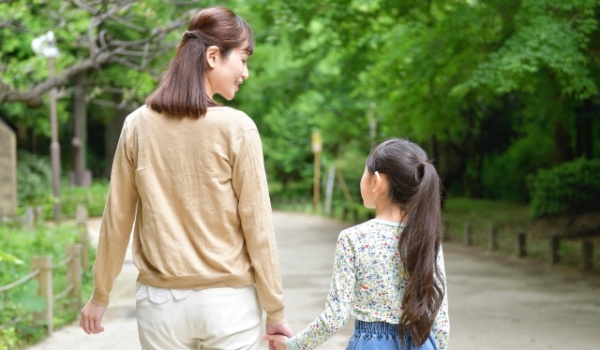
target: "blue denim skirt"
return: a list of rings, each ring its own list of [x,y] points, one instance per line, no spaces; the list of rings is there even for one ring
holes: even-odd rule
[[[398,331],[398,325],[381,322],[365,322],[356,320],[354,333],[346,349],[347,350],[438,350],[433,335],[430,335],[428,339],[422,346],[418,347],[412,346],[411,336],[407,338],[404,347]]]

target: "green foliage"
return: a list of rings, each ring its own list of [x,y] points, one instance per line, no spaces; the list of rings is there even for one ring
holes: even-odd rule
[[[578,106],[587,103],[589,115],[597,115],[600,70],[598,13],[600,0],[492,0],[488,1],[436,0],[431,1],[351,0],[287,1],[283,0],[230,0],[218,3],[230,7],[250,23],[256,38],[256,52],[249,62],[250,76],[234,101],[224,102],[244,111],[256,121],[263,139],[267,172],[275,193],[293,196],[312,191],[313,163],[309,135],[318,129],[323,136],[322,170],[344,163],[355,154],[368,153],[372,143],[391,137],[407,137],[425,147],[434,159],[447,188],[458,194],[515,200],[527,200],[523,177],[538,170],[598,149],[596,134],[600,120],[593,118],[588,151],[583,153],[579,143],[585,130],[577,126]],[[47,64],[24,44],[53,27],[62,55],[57,62],[57,71],[64,71],[89,56],[89,36],[115,41],[138,40],[182,14],[185,9],[214,5],[217,1],[171,2],[153,0],[133,3],[97,27],[90,28],[91,14],[73,2],[15,1],[0,4],[0,42],[1,81],[14,88],[27,89],[47,79]],[[103,126],[140,104],[154,87],[178,44],[183,26],[161,39],[160,56],[148,62],[136,58],[133,51],[86,72],[88,117]],[[20,130],[32,130],[47,136],[49,129],[46,108],[5,103],[0,105],[0,113]],[[69,81],[59,104],[59,118],[64,125],[70,111],[70,94],[76,82]],[[347,179],[355,179],[355,168],[361,168],[362,160],[339,168]],[[106,2],[100,13],[118,2]],[[94,157],[106,157],[98,150]]]
[[[41,206],[43,209],[43,218],[51,218],[53,215],[53,201],[51,184],[52,178],[50,162],[48,157],[40,156],[23,151],[18,153],[17,166],[17,188],[18,204],[20,208]],[[108,192],[108,182],[105,180],[94,181],[90,187],[75,187],[70,185],[63,181],[61,189],[61,208],[63,216],[67,218],[74,218],[76,213],[76,209],[78,205],[83,205],[87,208],[89,216],[101,216],[103,212],[105,203],[106,195]]]
[[[25,152],[19,152],[17,158],[17,191],[18,205],[21,207],[42,205],[48,202],[52,195],[52,172],[49,157],[40,156]]]
[[[491,153],[485,157],[482,173],[482,184],[483,190],[489,198],[496,199],[506,199],[512,201],[526,202],[530,199],[526,180],[528,175],[535,174],[540,164],[552,165],[552,141],[550,135],[539,133],[532,133],[522,138],[516,139],[510,147],[504,152],[497,154]]]
[[[21,278],[31,272],[32,268],[30,264],[33,257],[43,255],[50,256],[53,264],[57,263],[65,259],[66,255],[65,246],[79,242],[79,230],[73,225],[66,225],[58,227],[39,226],[33,229],[25,229],[16,224],[8,225],[0,225],[0,256],[10,259],[0,259],[0,286],[4,286]],[[31,280],[22,285],[0,293],[0,326],[16,318],[21,317],[24,319],[0,331],[0,348],[13,349],[20,348],[34,341],[38,340],[45,335],[44,328],[34,324],[32,313],[41,311],[45,306],[45,300],[38,295],[38,285],[35,280]],[[55,294],[66,289],[67,284],[65,267],[63,266],[53,272],[53,285]],[[71,312],[66,313],[59,305],[64,301],[58,301],[55,312],[57,320],[64,322],[73,320],[76,316]],[[83,282],[88,290],[91,283],[91,274],[85,273]]]
[[[256,28],[255,33],[268,32],[266,43],[257,43],[257,56],[266,44],[269,55],[260,59],[255,68],[258,72],[273,75],[257,84],[268,97],[262,105],[268,108],[279,103],[286,108],[277,108],[272,117],[261,120],[263,128],[275,130],[264,134],[265,142],[272,146],[265,150],[267,160],[276,153],[274,164],[286,164],[285,177],[303,174],[310,176],[310,157],[297,157],[288,145],[307,150],[309,130],[316,125],[324,135],[326,158],[334,162],[351,146],[368,152],[370,140],[368,119],[371,106],[375,106],[376,142],[392,136],[408,137],[426,147],[433,136],[438,144],[434,156],[448,188],[458,188],[461,192],[485,197],[526,200],[524,176],[552,164],[554,153],[573,144],[545,136],[542,140],[544,149],[527,135],[554,135],[555,130],[567,126],[571,137],[576,138],[580,131],[573,127],[575,100],[592,98],[598,91],[598,55],[589,47],[597,47],[598,21],[596,14],[600,1],[521,0],[467,1],[443,0],[426,2],[358,1],[324,0],[319,2],[301,2],[270,1],[265,6],[269,14],[261,18],[268,25]],[[490,120],[511,118],[505,132],[499,135]],[[281,132],[281,126],[290,127],[295,135],[304,135],[288,143],[289,133]],[[269,168],[272,178],[279,181],[284,175]],[[262,104],[254,99],[251,108],[260,109]],[[477,184],[478,188],[468,188],[465,184]],[[239,106],[247,107],[245,100]]]
[[[61,207],[63,214],[67,217],[75,218],[77,206],[82,205],[86,207],[88,212],[89,217],[100,217],[103,213],[109,184],[108,181],[102,180],[94,181],[90,187],[80,187],[68,186],[64,188],[61,194]]]
[[[491,53],[489,60],[482,61],[469,80],[457,86],[452,92],[462,95],[469,91],[483,87],[488,88],[497,93],[501,94],[515,90],[534,91],[536,78],[544,75],[543,71],[546,67],[557,80],[562,93],[584,99],[596,94],[598,90],[597,83],[590,74],[587,48],[591,39],[590,34],[597,30],[598,23],[595,11],[600,3],[596,0],[590,1],[585,0],[565,2],[561,0],[524,0],[515,16],[515,31],[496,52]]]
[[[535,177],[530,178],[531,204],[532,216],[539,217],[562,214],[577,214],[600,208],[600,178],[598,175],[600,172],[600,160],[587,160],[582,158],[571,162],[561,164],[551,169],[545,170],[540,170]]]

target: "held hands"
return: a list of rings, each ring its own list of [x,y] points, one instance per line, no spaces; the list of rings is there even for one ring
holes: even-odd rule
[[[294,335],[294,334],[291,328],[287,323],[285,323],[276,326],[267,324],[266,327],[266,334],[262,337],[269,342],[269,350],[287,350],[285,343],[286,340]]]
[[[106,311],[106,307],[99,306],[95,304],[90,300],[81,311],[80,322],[80,326],[86,334],[96,334],[101,333],[105,328],[101,325],[101,321],[105,311]]]
[[[264,339],[269,341],[270,347],[272,343],[275,349],[276,350],[287,350],[286,343],[286,342],[289,338],[287,336],[278,334],[273,335],[271,334],[265,334],[263,337]]]

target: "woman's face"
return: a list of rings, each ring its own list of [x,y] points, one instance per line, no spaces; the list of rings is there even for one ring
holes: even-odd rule
[[[215,57],[215,66],[207,73],[207,92],[212,99],[214,94],[218,94],[228,100],[232,100],[239,89],[239,85],[249,77],[247,63],[250,53],[246,50],[242,48],[232,49],[228,56],[224,56],[219,52]]]

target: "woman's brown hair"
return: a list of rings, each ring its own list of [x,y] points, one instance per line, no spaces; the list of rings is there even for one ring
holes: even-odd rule
[[[441,220],[441,183],[435,167],[429,162],[423,149],[410,141],[399,139],[390,139],[377,146],[367,159],[366,166],[370,174],[377,172],[386,174],[389,184],[389,198],[392,203],[401,207],[405,214],[405,224],[399,242],[399,250],[404,269],[409,279],[402,301],[403,313],[400,319],[399,331],[404,341],[410,335],[415,346],[421,346],[428,338],[436,316],[442,304],[445,291],[442,274],[437,265],[437,261],[442,239]]]
[[[219,7],[212,7],[200,11],[190,21],[187,30],[184,34],[176,53],[168,68],[164,74],[158,87],[146,100],[146,104],[155,111],[176,117],[185,117],[198,118],[205,115],[208,107],[219,105],[212,98],[207,95],[204,83],[206,71],[209,67],[206,58],[206,50],[211,46],[217,46],[223,57],[227,57],[233,49],[240,48],[245,45],[244,49],[252,54],[254,50],[254,41],[251,28],[243,19],[227,8]]]

